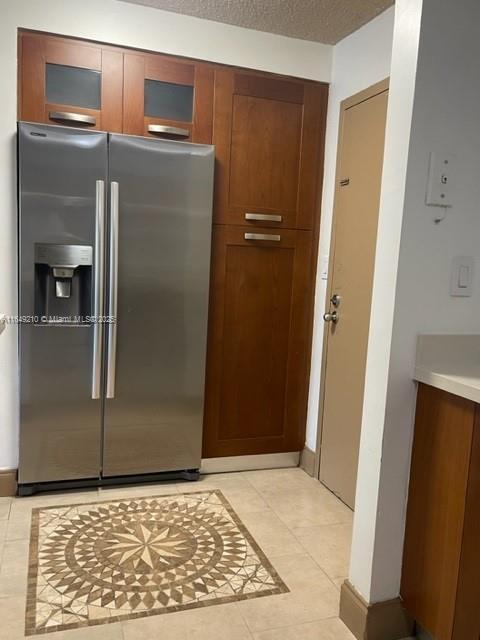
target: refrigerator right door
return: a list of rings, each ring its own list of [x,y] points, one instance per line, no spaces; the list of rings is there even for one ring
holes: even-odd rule
[[[210,265],[214,156],[214,148],[210,146],[111,134],[109,145],[110,206],[107,293],[107,313],[117,319],[107,327],[106,392],[104,420],[103,476],[120,476],[199,468],[201,459]]]

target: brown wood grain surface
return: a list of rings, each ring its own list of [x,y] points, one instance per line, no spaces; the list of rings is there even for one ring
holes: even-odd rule
[[[451,640],[455,614],[467,491],[474,424],[475,404],[470,401],[420,383],[418,394],[410,480],[401,593],[408,611],[425,630],[438,640]],[[467,640],[471,636],[462,636],[461,640]]]
[[[50,63],[100,71],[102,70],[102,50],[100,45],[95,45],[77,40],[66,39],[49,36],[43,38],[46,61]],[[41,38],[40,34],[33,37]]]
[[[480,563],[480,405],[475,406],[475,423],[470,460],[464,526],[457,595],[453,634],[453,640],[478,640],[480,636],[480,592],[479,585]]]
[[[138,135],[143,135],[144,125],[144,89],[145,67],[145,57],[140,54],[135,54],[131,53],[124,56],[124,79],[123,102],[123,132],[127,134]]]
[[[204,430],[204,457],[296,451],[303,447],[308,377],[304,375],[308,365],[308,318],[311,233],[282,229],[280,242],[245,239],[243,234],[271,232],[261,227],[216,226],[213,237],[213,270],[211,288],[209,347],[207,370],[206,411]]]
[[[19,41],[19,49],[21,52],[21,66],[19,76],[19,92],[18,113],[18,119],[33,122],[45,122],[45,54],[44,39],[33,37],[28,34],[20,34]]]
[[[193,141],[202,144],[211,144],[213,132],[213,111],[214,89],[214,65],[198,63],[195,68],[194,108],[193,119]]]
[[[175,62],[165,56],[153,54],[145,54],[145,78],[165,82],[184,85],[193,86],[195,77],[195,67],[192,63],[180,62]]]
[[[215,74],[215,94],[213,136],[217,157],[215,208],[214,216],[217,223],[245,225],[245,213],[258,213],[280,215],[283,220],[269,225],[284,228],[311,229],[315,227],[317,196],[319,182],[318,165],[323,154],[325,113],[327,98],[327,86],[322,84],[288,80],[267,74],[241,72],[237,69],[217,67]]]
[[[121,52],[104,49],[102,52],[102,128],[106,131],[119,133],[123,131],[123,55]]]
[[[96,119],[95,125],[87,127],[121,133],[123,125],[123,53],[112,48],[78,40],[37,33],[19,32],[20,58],[18,116],[21,120],[59,124],[66,126],[81,126],[77,124],[53,119],[49,115],[51,111],[63,111],[92,116]],[[101,95],[101,109],[93,109],[67,104],[55,104],[47,102],[45,77],[47,63],[92,70],[102,72]]]
[[[213,67],[207,64],[190,62],[177,62],[159,54],[133,52],[124,54],[124,120],[123,129],[125,133],[150,137],[160,137],[207,144],[211,143],[212,137],[213,103]],[[146,115],[144,111],[144,88],[146,79],[174,84],[189,85],[194,88],[193,109],[192,121],[177,120]],[[148,129],[150,124],[178,127],[189,131],[188,136],[178,136],[162,133],[151,133]]]

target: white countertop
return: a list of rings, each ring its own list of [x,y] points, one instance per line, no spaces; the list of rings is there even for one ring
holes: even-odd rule
[[[418,381],[473,401],[480,404],[480,334],[476,335],[422,335],[418,336],[416,362],[414,379]]]

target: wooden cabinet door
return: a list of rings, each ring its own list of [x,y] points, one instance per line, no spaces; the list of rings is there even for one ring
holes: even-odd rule
[[[286,230],[276,231],[258,227],[216,226],[213,237],[213,270],[212,274],[205,420],[204,427],[204,457],[299,451],[304,445],[309,359],[309,329],[311,246],[311,234],[303,231]]]
[[[318,83],[278,78],[267,74],[220,68],[215,71],[215,89],[213,142],[216,146],[217,164],[216,173],[215,222],[228,224],[268,224],[276,227],[313,229],[317,204],[317,189],[323,155],[323,139],[328,87]]]
[[[471,401],[421,383],[418,392],[406,524],[401,592],[406,609],[423,629],[429,633],[437,640],[451,640],[454,626],[456,604],[458,595],[460,563],[466,511],[466,500],[474,431],[475,404]],[[478,640],[478,626],[476,635],[456,635],[455,640]],[[479,460],[479,440],[476,445],[474,460]],[[478,573],[475,573],[474,588],[478,593],[477,582]],[[474,539],[478,550],[478,539]],[[478,531],[476,524],[473,531]]]
[[[124,63],[124,132],[135,135],[165,137],[174,139],[210,144],[212,139],[213,79],[213,67],[207,64],[181,60],[158,54],[145,54],[134,52],[125,54]]]
[[[19,119],[27,121],[76,126],[118,132],[122,132],[123,55],[121,51],[91,43],[52,36],[22,32],[19,37]]]
[[[454,624],[452,640],[478,640],[480,636],[480,602],[478,582],[480,571],[480,406],[476,403],[474,430],[470,458],[468,484],[466,502],[460,565],[459,570]]]

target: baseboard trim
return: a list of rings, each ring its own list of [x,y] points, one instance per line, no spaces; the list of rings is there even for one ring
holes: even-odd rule
[[[313,477],[315,469],[315,452],[306,446],[301,453],[300,458],[300,467],[309,475]]]
[[[252,470],[256,470],[277,468],[296,467],[299,465],[300,452],[289,452],[283,453],[252,455],[223,457],[210,458],[202,459],[200,472],[201,474],[230,472]]]
[[[300,452],[285,452],[287,453],[266,454],[202,459],[200,473],[203,474],[265,469],[298,467],[300,459]],[[17,492],[17,469],[9,469],[7,470],[0,470],[0,497],[14,496]]]
[[[4,497],[15,496],[17,492],[17,469],[8,469],[6,470],[0,470],[0,497]]]
[[[347,579],[341,587],[340,606],[340,618],[358,640],[401,640],[412,635],[414,630],[414,622],[404,608],[401,598],[372,604],[368,604],[353,587]]]

